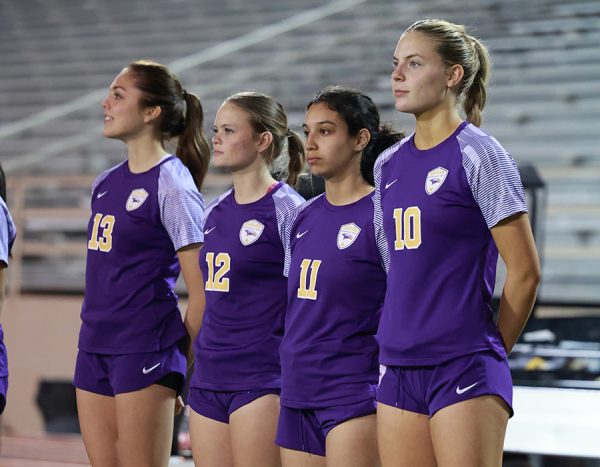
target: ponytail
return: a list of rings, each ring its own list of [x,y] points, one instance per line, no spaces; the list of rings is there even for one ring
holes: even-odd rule
[[[478,60],[479,64],[478,68],[469,87],[465,91],[465,95],[463,103],[463,109],[466,116],[467,120],[476,126],[480,126],[482,119],[482,113],[486,103],[487,94],[486,87],[490,70],[490,65],[491,61],[486,47],[477,39],[471,36],[467,36],[473,46],[475,54]]]
[[[305,158],[304,143],[298,134],[292,130],[288,130],[287,134],[288,146],[288,152],[289,158],[287,174],[287,183],[291,186],[295,187],[298,183],[300,174],[304,168]]]
[[[172,136],[178,136],[178,142],[176,152],[177,155],[182,162],[189,170],[198,189],[201,190],[203,182],[207,172],[210,158],[210,148],[203,129],[204,123],[204,115],[202,106],[199,98],[195,95],[183,90],[183,96],[186,106],[186,110],[183,124],[180,128],[181,132]]]
[[[371,133],[371,139],[363,151],[362,154],[360,167],[362,176],[369,184],[374,186],[374,178],[373,171],[376,160],[381,153],[405,137],[404,132],[398,132],[392,128],[390,124],[384,124],[375,132]]]

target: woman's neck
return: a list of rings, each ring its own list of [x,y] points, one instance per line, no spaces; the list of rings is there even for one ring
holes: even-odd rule
[[[325,180],[325,195],[329,203],[333,205],[340,206],[347,205],[357,201],[371,193],[374,189],[369,183],[365,181],[360,172],[354,172],[334,177],[329,178]]]
[[[416,117],[416,128],[415,132],[414,143],[417,149],[424,150],[433,148],[442,142],[450,136],[462,122],[461,117],[455,109],[441,108],[423,114]]]
[[[138,138],[127,140],[128,160],[129,169],[134,173],[142,173],[149,170],[160,162],[167,154],[160,141],[152,138],[144,137]]]
[[[239,171],[233,172],[233,182],[234,194],[236,202],[240,204],[246,204],[254,202],[260,199],[266,194],[268,190],[276,181],[271,175],[267,166],[262,162],[260,166],[254,167]]]

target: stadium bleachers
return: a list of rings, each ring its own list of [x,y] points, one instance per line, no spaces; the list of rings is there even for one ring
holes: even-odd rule
[[[546,213],[540,244],[544,249],[543,278],[540,299],[547,302],[600,303],[600,101],[600,47],[600,1],[516,0],[473,0],[401,2],[390,0],[347,0],[325,3],[314,0],[270,2],[266,0],[225,0],[221,2],[182,0],[131,0],[125,9],[118,0],[0,0],[0,159],[11,176],[36,175],[49,179],[60,176],[91,176],[125,158],[123,144],[102,139],[100,98],[113,78],[131,59],[150,58],[174,66],[187,88],[199,94],[205,107],[207,134],[221,100],[239,89],[255,89],[275,95],[288,109],[293,127],[299,129],[306,103],[321,86],[338,83],[359,87],[374,97],[385,119],[406,130],[412,129],[412,120],[395,112],[389,88],[392,52],[399,33],[416,18],[437,16],[468,25],[473,33],[483,38],[492,51],[494,68],[483,128],[496,136],[520,163],[534,163],[547,184]],[[78,178],[72,182],[34,185],[41,179],[28,179],[31,186],[11,187],[11,198],[19,197],[30,212],[23,218],[23,238],[32,244],[23,253],[23,290],[80,292],[83,287],[85,210],[89,201],[89,187]],[[207,179],[206,198],[211,198],[227,186],[227,178],[213,174]]]

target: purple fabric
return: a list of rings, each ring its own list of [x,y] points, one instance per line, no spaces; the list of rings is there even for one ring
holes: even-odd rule
[[[94,185],[92,196],[92,213],[88,228],[88,241],[85,296],[81,314],[82,324],[79,340],[79,348],[91,353],[116,354],[151,352],[171,346],[186,334],[178,307],[174,286],[180,271],[176,250],[184,246],[204,241],[201,226],[204,203],[187,168],[174,155],[146,172],[134,175],[129,169],[127,161],[101,175]]]
[[[383,366],[380,384],[377,389],[377,399],[380,403],[408,411],[432,416],[439,410],[456,403],[485,395],[495,395],[504,400],[510,409],[510,413],[512,417],[512,379],[506,358],[501,358],[493,352],[487,351],[463,356],[436,366],[409,367]]]
[[[378,332],[380,346],[380,362],[387,365],[408,366],[435,365],[449,359],[479,351],[492,350],[502,357],[506,355],[490,306],[493,291],[498,254],[490,229],[499,221],[517,213],[527,211],[523,187],[514,161],[495,139],[464,121],[451,136],[437,146],[427,150],[417,150],[412,135],[382,153],[376,163],[374,173],[376,186],[374,222],[383,226],[390,253],[387,291]]]

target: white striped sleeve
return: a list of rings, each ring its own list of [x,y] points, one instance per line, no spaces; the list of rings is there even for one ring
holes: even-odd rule
[[[171,240],[176,251],[186,246],[205,241],[202,227],[205,204],[202,196],[198,191],[188,170],[180,163],[175,162],[174,164],[163,163],[160,170],[158,192],[161,220]]]
[[[487,225],[490,229],[504,219],[518,213],[527,212],[527,208],[524,190],[516,163],[509,153],[504,150],[497,140],[473,125],[468,125],[458,136],[462,154],[462,164],[465,171],[467,180],[474,198],[480,209]]]

